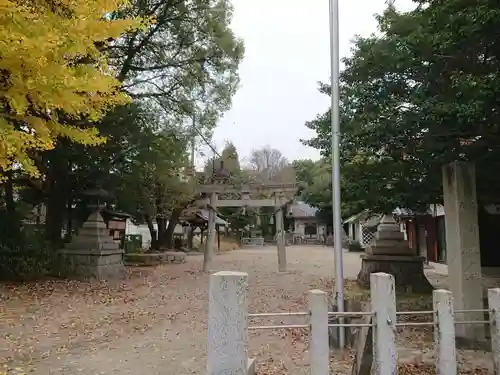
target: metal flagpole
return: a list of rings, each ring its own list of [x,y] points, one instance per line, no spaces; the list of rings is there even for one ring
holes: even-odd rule
[[[331,121],[332,143],[332,189],[334,240],[335,276],[337,311],[344,312],[343,258],[342,239],[342,229],[340,199],[340,154],[339,150],[340,136],[339,95],[339,73],[340,69],[339,44],[339,0],[329,0],[329,15],[330,37],[331,63]],[[339,327],[339,348],[345,347],[345,331],[344,327]],[[339,318],[339,323],[343,324],[343,318]]]

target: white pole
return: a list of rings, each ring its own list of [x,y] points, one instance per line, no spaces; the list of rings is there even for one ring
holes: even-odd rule
[[[332,143],[332,191],[333,213],[335,276],[336,294],[337,308],[338,312],[344,312],[343,273],[342,225],[341,220],[340,193],[340,158],[339,154],[340,132],[339,103],[339,73],[340,69],[339,44],[339,7],[338,0],[329,0],[330,47],[331,51],[331,121]],[[345,331],[342,326],[339,330],[339,345],[342,349],[345,345]],[[343,324],[343,318],[339,318],[339,323]]]

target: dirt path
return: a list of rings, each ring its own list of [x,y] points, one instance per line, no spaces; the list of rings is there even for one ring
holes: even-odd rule
[[[155,375],[204,374],[206,361],[208,276],[200,271],[202,258],[198,256],[190,256],[184,265],[167,265],[157,268],[129,269],[127,279],[118,284],[66,282],[59,281],[17,286],[0,286],[0,375],[4,364],[10,368],[9,373],[30,372],[34,375],[68,375],[133,374]],[[212,270],[236,270],[249,272],[250,312],[307,310],[307,290],[318,288],[328,291],[332,291],[333,257],[331,249],[323,247],[292,247],[287,250],[289,267],[294,272],[277,274],[276,250],[272,248],[233,251],[216,256]],[[307,330],[288,331],[252,331],[250,335],[250,354],[258,360],[260,375],[300,375],[308,373]],[[359,254],[346,253],[344,260],[345,278],[355,278],[360,266]],[[351,356],[347,353],[332,357],[332,365],[339,374],[350,374]],[[252,324],[285,323],[300,324],[301,318],[254,320]]]
[[[165,374],[202,374],[205,367],[207,300],[208,276],[200,272],[201,257],[193,256],[184,265],[167,265],[152,269],[132,270],[125,281],[116,286],[100,283],[56,282],[0,288],[2,306],[0,326],[0,363],[30,371],[35,375],[138,373],[142,372],[148,375]],[[333,256],[330,248],[319,247],[289,248],[288,255],[289,267],[295,271],[287,274],[276,274],[276,254],[273,248],[234,251],[217,256],[213,266],[214,270],[240,270],[250,274],[250,307],[252,311],[270,311],[305,310],[307,291],[312,288],[332,289],[329,279],[333,269]],[[304,332],[260,332],[251,334],[251,350],[264,368],[302,368],[306,363]],[[353,257],[353,274],[357,273],[357,257]]]

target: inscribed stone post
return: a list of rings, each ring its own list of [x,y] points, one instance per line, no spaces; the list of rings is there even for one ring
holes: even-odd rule
[[[443,187],[445,218],[448,270],[451,290],[453,294],[455,310],[478,309],[483,309],[483,293],[481,271],[479,234],[475,168],[473,164],[461,162],[454,162],[443,167]],[[485,337],[485,331],[483,325],[457,325],[456,330],[457,337],[471,341],[483,341]],[[461,315],[464,320],[484,320],[482,313],[472,312]]]
[[[247,297],[248,283],[248,274],[241,272],[221,271],[210,276],[209,295],[208,340],[207,375],[247,375],[248,359],[248,335],[247,331],[248,307]]]

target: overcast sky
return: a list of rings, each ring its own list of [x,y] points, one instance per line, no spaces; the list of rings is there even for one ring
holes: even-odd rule
[[[318,158],[318,151],[301,145],[299,140],[313,135],[303,124],[328,108],[330,99],[317,91],[317,82],[330,80],[330,62],[328,12],[328,0],[233,0],[234,8],[233,30],[245,43],[245,57],[240,67],[241,87],[233,99],[232,109],[221,120],[215,132],[213,142],[220,152],[226,140],[234,142],[241,158],[248,156],[252,150],[269,144],[280,151],[290,160],[301,158]],[[356,34],[367,35],[377,30],[373,14],[382,12],[385,7],[385,0],[340,0],[340,57],[350,55],[350,42]],[[406,10],[413,8],[411,0],[396,0],[396,7]]]

